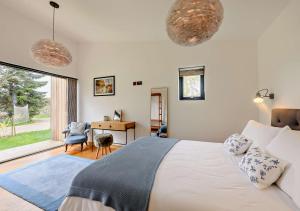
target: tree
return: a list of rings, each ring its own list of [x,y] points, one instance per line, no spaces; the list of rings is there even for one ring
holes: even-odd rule
[[[45,76],[40,74],[22,70],[16,68],[0,65],[0,112],[6,113],[10,119],[12,124],[12,135],[15,135],[14,128],[14,105],[21,106],[28,105],[29,111],[29,116],[31,120],[34,115],[39,114],[40,109],[44,107],[47,103],[46,94],[47,93],[38,91],[37,89],[44,86],[49,82],[45,81],[37,81]]]

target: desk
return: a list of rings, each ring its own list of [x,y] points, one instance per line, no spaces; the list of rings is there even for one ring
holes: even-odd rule
[[[107,130],[110,131],[122,131],[126,133],[126,143],[124,144],[118,143],[122,145],[127,145],[127,137],[128,129],[133,129],[134,131],[134,141],[135,139],[135,122],[125,121],[119,122],[121,121],[100,121],[98,122],[93,122],[91,123],[92,141],[93,143],[94,135],[94,129],[102,130],[102,133]],[[92,146],[92,151],[93,149],[93,144]]]

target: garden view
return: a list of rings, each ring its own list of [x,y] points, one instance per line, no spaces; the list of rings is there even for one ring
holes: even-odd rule
[[[51,139],[50,120],[50,95],[51,77],[41,74],[17,69],[17,68],[0,65],[0,151],[7,149],[25,145],[43,141]]]

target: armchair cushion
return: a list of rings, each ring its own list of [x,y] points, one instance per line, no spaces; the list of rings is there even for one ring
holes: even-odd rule
[[[75,144],[82,143],[86,141],[87,141],[87,137],[84,135],[75,135],[73,136],[69,136],[65,139],[65,143],[68,144]]]
[[[71,136],[78,135],[83,135],[84,133],[84,131],[86,127],[86,123],[76,122],[71,122],[70,127],[70,134]]]

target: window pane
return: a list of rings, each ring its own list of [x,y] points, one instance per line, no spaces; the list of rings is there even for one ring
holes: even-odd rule
[[[195,75],[191,76],[184,76],[183,79],[183,97],[191,97],[189,98],[199,97],[201,96],[200,83],[200,75]]]
[[[195,66],[197,67],[193,67],[179,68],[179,90],[178,88],[179,94],[179,100],[205,100],[204,79],[204,75],[205,67],[203,66]]]

